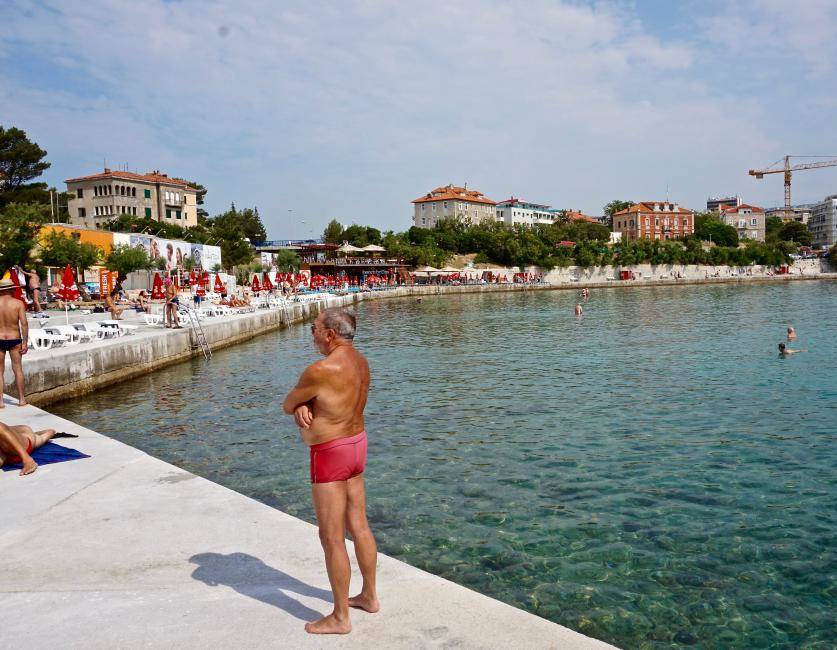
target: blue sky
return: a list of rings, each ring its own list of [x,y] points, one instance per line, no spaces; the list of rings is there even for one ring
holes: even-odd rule
[[[395,0],[251,2],[230,3],[200,0],[130,2],[4,1],[0,7],[0,124],[19,126],[50,153],[46,181],[61,187],[64,179],[127,163],[131,171],[156,169],[201,182],[208,188],[207,207],[214,215],[230,205],[258,206],[272,238],[317,235],[331,218],[402,231],[410,226],[411,200],[440,185],[467,183],[497,201],[513,196],[596,214],[609,199],[655,200],[666,196],[691,208],[701,208],[709,194],[739,193],[749,202],[770,207],[783,201],[780,175],[757,181],[746,170],[772,163],[787,153],[837,155],[837,0],[753,0],[650,2],[529,0],[404,3]],[[795,174],[794,202],[814,201],[837,192],[837,168]]]

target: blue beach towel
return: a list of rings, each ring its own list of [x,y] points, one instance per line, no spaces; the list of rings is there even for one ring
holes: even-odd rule
[[[30,454],[39,466],[84,458],[90,458],[90,456],[74,449],[68,448],[50,441]],[[22,464],[7,464],[2,467],[3,471],[22,470]]]

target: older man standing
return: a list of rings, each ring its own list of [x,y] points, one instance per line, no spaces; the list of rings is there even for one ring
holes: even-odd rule
[[[367,361],[353,346],[356,324],[355,317],[341,309],[327,309],[318,316],[311,328],[315,346],[325,358],[310,365],[302,374],[296,386],[283,401],[284,413],[293,414],[303,440],[310,447],[310,468],[313,500],[334,601],[333,613],[306,625],[306,631],[315,634],[345,634],[351,631],[349,607],[357,607],[373,613],[379,610],[376,588],[376,543],[366,518],[364,476],[367,445],[363,414],[369,389],[370,375]],[[363,579],[362,591],[355,597],[349,599],[350,567],[345,541],[347,528],[354,541],[357,560]]]
[[[22,365],[22,357],[28,350],[28,325],[24,304],[12,295],[16,285],[9,279],[0,279],[0,396],[4,391],[4,382],[5,354],[9,353],[19,400],[19,406],[25,406],[26,402],[24,397],[25,389]],[[1,396],[0,398],[0,409],[4,406]]]

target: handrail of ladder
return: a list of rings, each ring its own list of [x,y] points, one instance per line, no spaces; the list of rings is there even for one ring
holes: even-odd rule
[[[197,312],[193,307],[187,307],[187,312],[189,316],[192,329],[204,355],[205,359],[211,358],[212,354],[211,348],[209,346]]]

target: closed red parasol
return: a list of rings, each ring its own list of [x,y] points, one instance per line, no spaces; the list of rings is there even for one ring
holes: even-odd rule
[[[193,286],[197,283],[198,279],[197,273],[195,269],[193,268],[194,269],[190,269],[189,278],[189,284]]]
[[[217,293],[224,293],[224,286],[218,273],[216,272],[214,282],[214,291]]]
[[[58,293],[62,300],[67,301],[76,301],[79,297],[79,291],[71,268],[69,264],[67,264],[63,273],[61,286]]]
[[[261,292],[261,288],[259,280],[257,275],[254,275],[252,281],[251,286],[251,290],[255,293]]]
[[[163,283],[159,273],[155,272],[152,285],[151,299],[155,300],[164,299],[165,297],[163,287]]]
[[[13,297],[21,301],[26,305],[26,303],[20,281],[17,273],[15,269],[11,268],[9,271],[9,277],[15,286],[13,290]]]
[[[274,288],[269,276],[269,273],[265,272],[263,278],[262,289],[265,291],[272,291]]]

